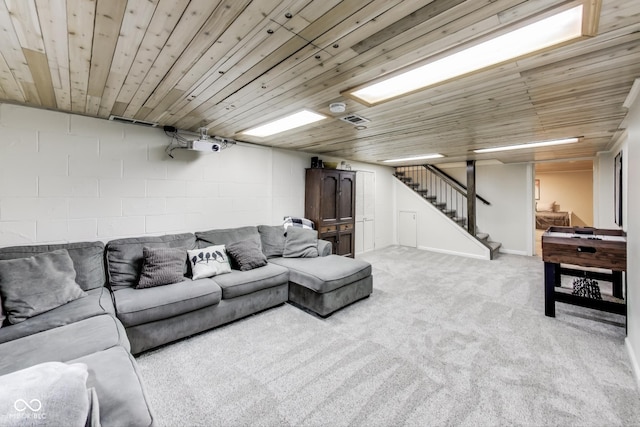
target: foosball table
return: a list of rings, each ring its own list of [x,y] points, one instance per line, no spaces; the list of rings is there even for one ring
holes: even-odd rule
[[[555,302],[561,302],[600,310],[608,312],[626,315],[626,291],[624,287],[623,274],[626,270],[626,233],[621,230],[615,230],[575,227],[550,227],[542,236],[542,256],[544,263],[545,281],[545,316],[555,317]],[[612,282],[612,296],[606,295],[600,299],[590,298],[573,294],[560,289],[562,275],[581,277]],[[594,271],[589,270],[590,266],[599,269],[610,270],[610,272]]]

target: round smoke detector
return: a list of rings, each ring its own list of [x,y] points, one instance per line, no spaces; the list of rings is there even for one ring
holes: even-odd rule
[[[331,103],[329,106],[329,110],[333,113],[342,113],[346,111],[346,104],[341,102],[337,102],[339,103]]]

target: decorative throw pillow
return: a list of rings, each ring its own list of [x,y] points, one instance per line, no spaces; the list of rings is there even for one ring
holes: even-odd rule
[[[291,217],[285,217],[283,225],[286,230],[290,227],[296,227],[308,229],[315,229],[314,222],[310,220],[305,218]]]
[[[316,230],[312,230],[301,228],[291,227],[287,229],[285,241],[285,245],[283,253],[283,257],[288,258],[309,258],[318,257],[319,255],[317,247],[318,234]]]
[[[0,292],[5,311],[10,323],[14,324],[19,323],[33,316],[53,309],[87,295],[75,281],[76,273],[72,260],[66,248],[42,253],[30,257],[7,260],[0,260]]]
[[[196,249],[187,251],[189,261],[193,275],[191,279],[195,280],[203,278],[212,277],[218,274],[231,273],[231,268],[225,249],[225,245],[216,245],[200,249]]]
[[[186,249],[182,248],[153,248],[144,246],[143,249],[143,257],[142,268],[139,281],[136,289],[148,288],[151,287],[176,283],[184,280],[184,269],[186,253]]]
[[[283,253],[285,241],[285,229],[282,225],[278,226],[259,225],[258,230],[260,235],[262,246],[262,250],[267,258],[281,257]]]
[[[33,426],[37,425],[58,426],[85,426],[91,415],[90,409],[92,405],[86,386],[86,382],[89,375],[87,365],[82,363],[69,364],[58,362],[46,362],[0,376],[0,426]]]
[[[260,249],[258,243],[252,239],[251,239],[229,244],[226,247],[226,251],[236,264],[241,271],[246,271],[267,265],[267,259]]]

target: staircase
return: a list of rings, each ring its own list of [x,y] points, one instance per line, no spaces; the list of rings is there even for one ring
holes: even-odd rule
[[[489,234],[477,231],[473,233],[467,229],[468,222],[467,217],[467,198],[466,187],[440,170],[430,165],[396,167],[394,176],[432,205],[439,210],[452,221],[468,232],[490,250],[490,259],[494,259],[502,244],[490,240]],[[477,196],[480,201],[486,204],[491,204],[481,197]]]

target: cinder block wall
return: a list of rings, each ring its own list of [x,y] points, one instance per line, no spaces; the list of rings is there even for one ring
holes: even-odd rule
[[[216,154],[209,154],[179,150],[174,151],[174,159],[169,158],[164,151],[170,140],[162,130],[7,104],[0,104],[0,246],[39,243],[93,240],[108,240],[119,237],[160,234],[250,225],[279,223],[284,215],[304,215],[304,168],[310,164],[310,155],[249,145],[238,145]]]

